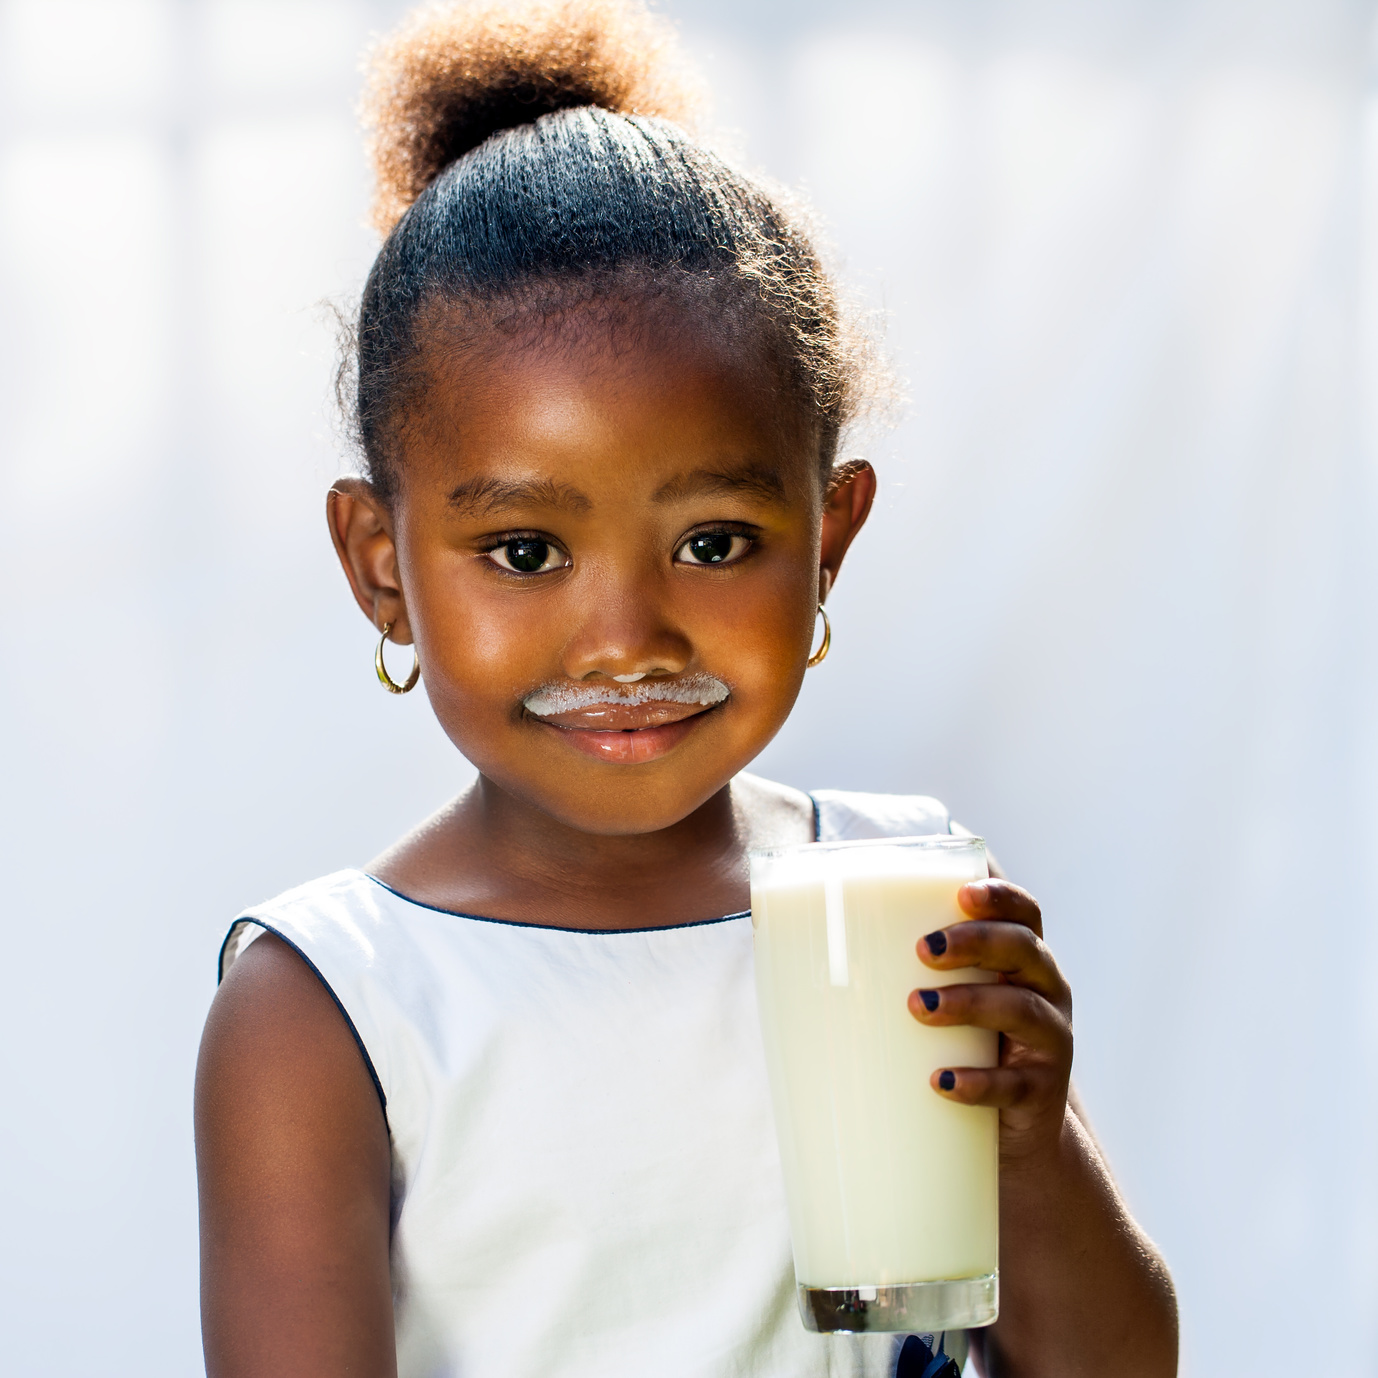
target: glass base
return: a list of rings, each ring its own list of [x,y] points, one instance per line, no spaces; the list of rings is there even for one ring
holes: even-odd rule
[[[979,1277],[871,1287],[843,1288],[820,1288],[798,1285],[797,1292],[799,1308],[805,1329],[818,1333],[890,1332],[897,1333],[933,1333],[982,1327],[992,1324],[998,1316],[998,1272]]]

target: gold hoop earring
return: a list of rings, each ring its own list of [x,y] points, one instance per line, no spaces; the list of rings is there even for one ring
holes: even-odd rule
[[[831,634],[829,618],[822,604],[818,604],[817,613],[823,619],[823,640],[817,651],[810,656],[807,661],[807,668],[814,668],[823,662],[827,656],[830,648]]]
[[[404,694],[410,692],[418,683],[420,676],[420,664],[414,648],[413,653],[414,664],[408,677],[403,684],[396,683],[389,674],[384,661],[384,647],[394,623],[386,622],[375,653],[375,668],[380,682],[392,694]]]

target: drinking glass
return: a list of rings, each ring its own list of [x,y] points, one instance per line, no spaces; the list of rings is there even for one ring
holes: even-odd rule
[[[927,1028],[910,1014],[906,999],[916,987],[993,982],[996,975],[974,969],[937,971],[920,963],[915,946],[925,934],[965,919],[955,897],[963,884],[989,875],[985,846],[979,837],[937,836],[814,844],[751,852],[751,897],[758,999],[789,1212],[800,1313],[809,1331],[936,1332],[989,1325],[998,1312],[998,1111],[949,1102],[931,1089],[930,1076],[937,1068],[996,1065],[999,1035],[972,1027]]]

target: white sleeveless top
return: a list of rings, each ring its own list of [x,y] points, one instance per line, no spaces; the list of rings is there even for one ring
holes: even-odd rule
[[[756,1007],[749,913],[675,926],[608,932],[556,928],[450,913],[408,900],[359,870],[345,870],[297,888],[240,915],[221,949],[221,975],[252,939],[270,930],[299,952],[331,993],[351,1027],[383,1103],[392,1143],[396,1223],[392,1256],[399,1378],[803,1378],[894,1374],[901,1336],[819,1336],[805,1331],[797,1312],[788,1223]],[[821,791],[814,795],[819,840],[948,832],[948,812],[935,799]],[[962,1363],[965,1337],[951,1334],[946,1351]]]

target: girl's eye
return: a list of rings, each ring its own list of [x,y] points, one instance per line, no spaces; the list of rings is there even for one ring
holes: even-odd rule
[[[535,574],[566,567],[570,562],[566,553],[545,540],[531,537],[518,537],[510,540],[488,552],[488,558],[501,568],[522,574]]]
[[[730,563],[740,558],[750,546],[750,540],[743,535],[726,532],[706,532],[690,537],[677,552],[677,558],[680,562],[707,565],[714,565]]]

